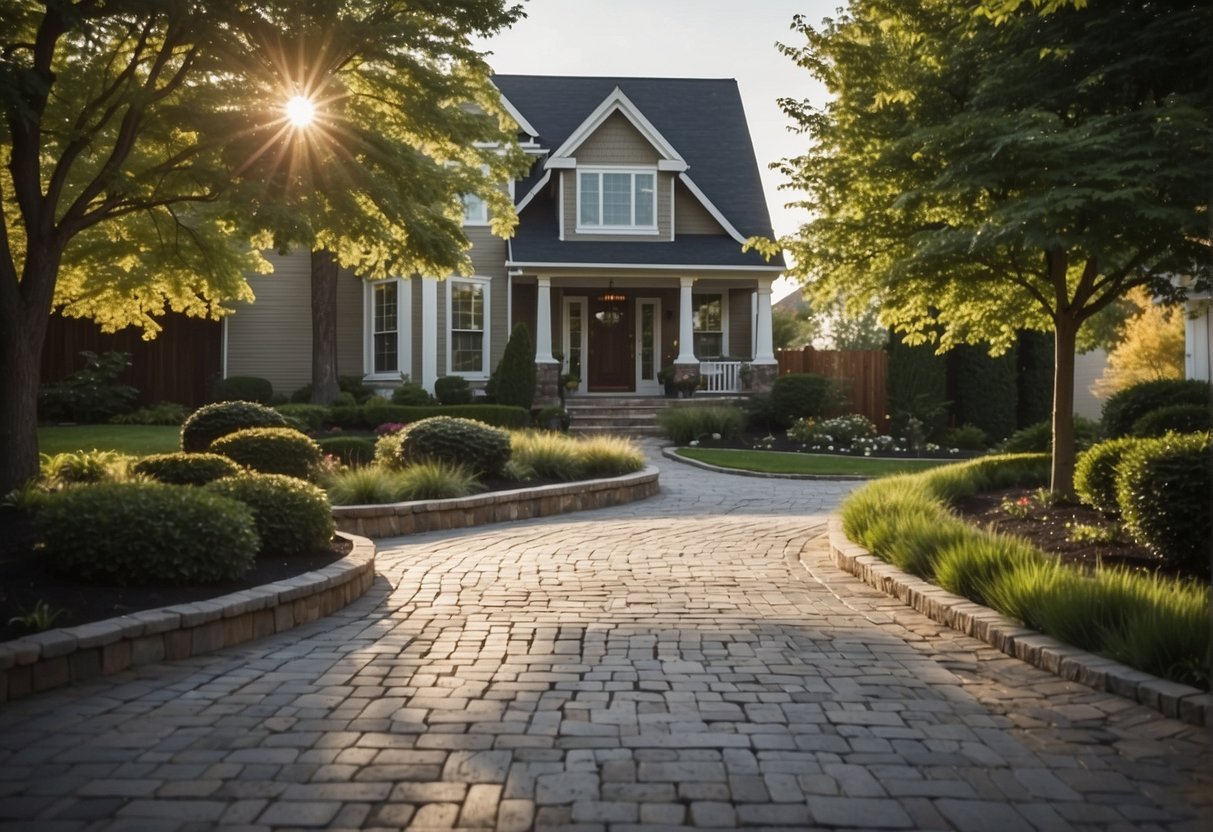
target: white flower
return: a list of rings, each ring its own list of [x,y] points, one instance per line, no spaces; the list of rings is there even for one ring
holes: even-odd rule
[[[868,449],[864,451],[864,452],[865,457],[869,457],[873,454],[872,453],[870,449]]]
[[[713,433],[710,437],[714,440],[720,440],[721,438],[721,434],[719,433]]]
[[[699,441],[697,440],[691,440],[689,443],[690,446],[697,446],[699,445]]]

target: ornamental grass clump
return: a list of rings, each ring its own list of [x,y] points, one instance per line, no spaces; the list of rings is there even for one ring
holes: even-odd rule
[[[528,479],[544,479],[560,481],[572,481],[585,477],[585,466],[579,454],[579,443],[562,434],[536,431],[519,431],[511,433],[511,446],[510,469],[518,476],[518,466],[523,466],[522,470],[529,473]]]
[[[108,482],[120,482],[127,478],[132,458],[114,451],[93,450],[65,452],[52,455],[43,454],[40,458],[40,481],[44,487],[53,490],[69,485]]]
[[[400,472],[380,465],[370,465],[343,470],[325,478],[324,484],[331,502],[336,506],[387,504],[405,500],[403,488],[400,482]]]
[[[689,444],[708,438],[721,439],[730,439],[739,436],[745,428],[745,414],[737,408],[729,406],[682,406],[665,408],[658,415],[658,425],[675,444]]]
[[[597,436],[575,440],[579,459],[586,477],[614,477],[642,470],[646,463],[644,454],[630,439],[613,436]]]
[[[476,476],[464,466],[438,460],[417,463],[398,473],[402,499],[407,501],[418,500],[451,499],[469,496],[483,490]]]

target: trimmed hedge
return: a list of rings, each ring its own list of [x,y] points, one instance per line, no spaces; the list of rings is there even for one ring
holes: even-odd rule
[[[1055,344],[1054,335],[1050,332],[1025,330],[1019,333],[1017,353],[1017,402],[1016,427],[1023,427],[1051,419],[1055,362],[1054,356]]]
[[[1188,404],[1210,406],[1210,386],[1208,382],[1196,380],[1167,379],[1141,383],[1115,393],[1104,404],[1102,410],[1102,425],[1107,438],[1116,438],[1130,434],[1136,422],[1148,413],[1173,405]]]
[[[299,479],[285,475],[245,473],[215,481],[205,488],[211,492],[242,503],[251,510],[260,540],[259,555],[293,555],[310,553],[329,545],[335,531],[330,503],[324,491]]]
[[[1139,444],[1140,440],[1132,437],[1123,437],[1118,439],[1108,440],[1097,444],[1078,456],[1075,469],[1074,484],[1076,494],[1085,503],[1101,511],[1109,514],[1118,512],[1117,481],[1118,466],[1126,453]]]
[[[212,481],[240,473],[240,467],[231,459],[215,453],[191,453],[179,452],[175,453],[147,456],[140,459],[131,466],[132,473],[146,476],[159,482],[178,485],[204,485]]]
[[[960,345],[953,349],[948,356],[952,382],[953,418],[956,424],[972,424],[981,429],[991,441],[1000,441],[1015,432],[1018,406],[1017,367],[1017,353],[1014,349],[997,357],[990,356],[985,348],[971,345]]]
[[[317,443],[324,454],[337,457],[344,465],[356,467],[370,464],[374,458],[376,446],[375,440],[367,437],[342,436],[317,439]]]
[[[296,423],[294,426],[301,430],[312,432],[319,431],[326,427],[331,414],[330,408],[323,405],[300,403],[285,403],[287,404],[276,405],[274,409],[285,416],[288,420]]]
[[[392,392],[391,401],[393,405],[410,406],[424,406],[433,405],[436,401],[434,397],[429,394],[420,383],[405,381]]]
[[[138,584],[159,582],[174,583],[202,583],[237,579],[252,567],[259,542],[252,512],[239,502],[203,489],[148,482],[106,483],[66,490],[49,498],[36,517],[37,538],[45,545],[41,555],[58,575],[89,581]]]
[[[394,405],[376,402],[370,402],[360,406],[331,407],[331,424],[346,430],[372,430],[382,424],[389,423],[409,424],[436,416],[446,416],[473,420],[496,427],[521,429],[529,427],[531,421],[529,411],[522,408],[503,405],[483,404],[418,407]]]
[[[901,334],[894,332],[890,341],[886,389],[892,422],[891,430],[898,436],[908,435],[908,423],[911,418],[920,420],[925,435],[929,436],[942,428],[947,414],[947,357],[935,354],[935,344],[906,345]]]
[[[1140,542],[1169,564],[1206,579],[1210,578],[1210,557],[1209,542],[1213,534],[1210,505],[1213,483],[1210,468],[1210,434],[1171,435],[1158,439],[1143,439],[1126,452],[1118,467],[1117,486],[1118,504],[1127,529]]]
[[[434,384],[435,395],[442,405],[456,405],[471,404],[473,397],[472,390],[466,378],[459,376],[444,376],[437,379]]]
[[[1140,418],[1133,424],[1131,435],[1138,437],[1160,437],[1170,432],[1179,433],[1194,433],[1208,431],[1213,428],[1213,413],[1207,404],[1176,404],[1153,410]]]
[[[186,419],[181,429],[181,449],[187,452],[200,452],[208,450],[215,440],[242,429],[264,427],[283,427],[287,425],[286,418],[279,412],[256,402],[242,401],[231,401],[211,404],[199,408]]]
[[[315,479],[324,455],[317,443],[302,433],[291,428],[250,428],[224,436],[212,444],[211,450],[257,472],[268,474],[281,474],[305,480]]]
[[[212,387],[212,398],[213,402],[238,401],[251,401],[267,405],[273,397],[272,383],[264,378],[252,376],[231,376],[216,380]]]
[[[510,456],[510,435],[505,431],[471,420],[440,416],[426,419],[408,426],[399,435],[398,467],[432,461],[463,466],[477,475],[492,477],[499,476]]]

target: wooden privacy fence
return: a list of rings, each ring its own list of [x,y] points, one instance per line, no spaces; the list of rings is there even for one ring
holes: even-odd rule
[[[174,402],[193,408],[209,401],[209,388],[221,371],[221,323],[193,318],[171,312],[161,320],[163,328],[155,340],[144,341],[140,330],[130,327],[111,334],[103,333],[91,320],[66,318],[56,314],[51,317],[42,354],[41,379],[43,383],[57,381],[84,366],[80,351],[88,350],[98,353],[117,351],[132,354],[132,365],[120,378],[120,382],[138,388],[140,404],[150,404],[161,401]]]
[[[810,346],[800,350],[776,350],[780,375],[795,373],[813,373],[827,377],[839,382],[847,402],[836,413],[860,413],[870,419],[882,433],[888,430],[888,409],[886,388],[888,368],[888,353],[883,350],[816,350]]]

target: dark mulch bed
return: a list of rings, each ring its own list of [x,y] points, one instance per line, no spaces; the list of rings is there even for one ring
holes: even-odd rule
[[[258,559],[253,569],[240,580],[195,586],[182,586],[158,584],[135,586],[85,584],[52,575],[33,549],[33,530],[28,514],[0,508],[0,642],[31,634],[35,629],[10,620],[31,612],[41,601],[53,610],[64,610],[54,621],[54,627],[74,626],[140,611],[208,599],[295,576],[327,565],[345,556],[353,547],[349,541],[338,537],[328,549],[309,554],[287,557],[266,556]]]
[[[1123,567],[1140,572],[1181,575],[1143,547],[1137,544],[1122,530],[1116,542],[1071,541],[1074,526],[1082,525],[1103,528],[1115,528],[1118,523],[1095,509],[1076,503],[1060,502],[1050,507],[1040,505],[1034,489],[1015,488],[977,495],[957,501],[952,509],[979,527],[993,526],[996,531],[1026,539],[1041,550],[1055,555],[1064,562],[1086,570],[1094,570],[1098,565]],[[1003,507],[1005,502],[1014,503],[1026,499],[1028,507],[1028,517],[1017,518]]]

